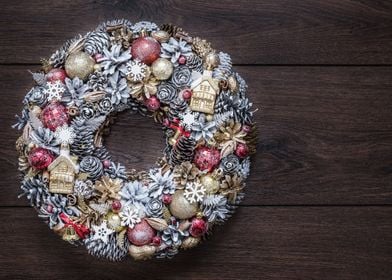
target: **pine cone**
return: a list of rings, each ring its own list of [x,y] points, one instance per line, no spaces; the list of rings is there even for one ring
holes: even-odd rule
[[[88,34],[85,41],[84,46],[85,51],[89,54],[92,55],[103,52],[103,49],[108,48],[110,44],[110,39],[109,35],[105,32],[93,31]]]
[[[198,56],[194,54],[188,56],[186,62],[186,66],[188,66],[191,70],[199,72],[203,72],[203,63],[202,59]]]
[[[128,252],[128,248],[129,244],[127,238],[124,238],[125,245],[121,248],[118,244],[117,238],[120,238],[120,234],[115,233],[110,235],[106,244],[101,240],[86,239],[85,242],[86,247],[89,253],[94,256],[100,258],[105,258],[112,261],[118,261],[123,260],[127,256]]]
[[[177,165],[182,163],[183,162],[188,161],[192,161],[193,156],[196,143],[194,139],[185,137],[181,137],[171,151],[170,158],[170,164],[173,165]]]
[[[188,33],[186,32],[181,28],[172,24],[164,24],[160,26],[160,29],[164,31],[168,32],[171,37],[178,37],[178,35],[187,36],[188,36]]]
[[[256,153],[256,150],[258,142],[258,132],[257,127],[253,124],[249,127],[251,127],[250,131],[244,138],[248,147],[250,155]]]
[[[200,57],[204,57],[208,54],[214,51],[214,50],[211,46],[211,44],[204,39],[198,38],[200,37],[194,37],[192,41],[192,47],[193,51],[199,55]]]
[[[177,119],[179,119],[179,114],[187,109],[188,106],[186,101],[182,99],[178,98],[174,100],[169,104],[169,110],[167,114],[168,117],[170,121],[172,121],[176,118]]]
[[[92,73],[89,77],[87,85],[94,90],[98,91],[102,91],[106,88],[108,80],[107,76],[102,73],[104,72],[99,71]]]
[[[94,150],[93,155],[94,156],[98,158],[102,161],[106,160],[110,160],[111,158],[110,154],[104,146],[100,147],[98,147]]]
[[[85,156],[81,161],[79,165],[80,167],[80,172],[85,173],[87,173],[88,177],[89,178],[94,181],[98,179],[102,176],[103,172],[103,166],[101,162],[97,157],[91,156]]]
[[[129,30],[132,26],[132,24],[129,20],[125,19],[117,19],[113,20],[109,20],[104,23],[99,25],[96,29],[96,31],[106,32],[107,30],[113,27],[120,26],[126,26]]]

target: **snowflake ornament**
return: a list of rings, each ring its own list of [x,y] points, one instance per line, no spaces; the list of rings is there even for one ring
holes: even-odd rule
[[[147,70],[147,65],[144,64],[138,61],[131,61],[127,63],[125,70],[125,74],[126,74],[128,79],[132,82],[139,82],[143,80],[143,78],[145,78]]]
[[[206,191],[205,187],[199,183],[188,183],[185,189],[184,196],[190,203],[200,202],[203,201]]]
[[[99,225],[92,225],[92,226],[94,233],[91,238],[93,240],[100,240],[105,243],[109,242],[108,241],[108,236],[114,232],[115,231],[109,228],[108,228],[106,219],[98,226]]]
[[[62,144],[71,144],[73,143],[76,136],[76,135],[73,128],[68,126],[69,125],[65,125],[58,127],[55,132],[55,138]]]
[[[134,228],[135,225],[141,221],[141,220],[138,214],[139,212],[138,210],[133,207],[129,206],[126,206],[119,214],[119,215],[121,219],[121,226],[127,226],[131,228]]]
[[[48,101],[52,102],[53,101],[60,101],[62,97],[62,95],[65,91],[65,87],[63,83],[61,81],[57,80],[58,81],[47,83],[47,87],[44,91],[45,95],[46,94]]]
[[[181,119],[180,124],[187,129],[191,129],[193,125],[194,125],[196,121],[196,117],[195,114],[190,111],[186,111],[181,117]]]

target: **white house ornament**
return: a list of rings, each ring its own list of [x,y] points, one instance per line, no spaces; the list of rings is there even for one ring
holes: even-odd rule
[[[249,174],[251,154],[256,151],[257,133],[253,120],[252,104],[246,96],[247,85],[240,75],[233,70],[230,55],[214,50],[209,42],[198,37],[192,37],[180,28],[166,23],[161,26],[145,21],[133,23],[125,19],[103,22],[95,30],[68,41],[43,62],[42,72],[32,73],[35,84],[24,99],[22,113],[14,127],[22,132],[16,143],[19,159],[19,169],[22,175],[21,196],[26,196],[39,215],[63,240],[78,245],[84,245],[91,255],[118,262],[129,256],[137,260],[153,258],[171,258],[181,249],[189,249],[200,243],[212,229],[214,225],[223,223],[230,217],[244,196],[245,180]],[[161,159],[151,169],[138,172],[112,160],[109,152],[104,145],[103,136],[116,114],[123,111],[135,112],[147,116],[162,126],[166,142]]]

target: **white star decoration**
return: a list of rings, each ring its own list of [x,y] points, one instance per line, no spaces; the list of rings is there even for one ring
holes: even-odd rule
[[[72,127],[67,126],[69,125],[64,125],[62,126],[57,128],[55,132],[55,136],[58,141],[62,144],[72,144],[74,141],[74,139],[76,136]]]
[[[49,82],[47,83],[47,87],[44,91],[44,92],[47,96],[47,99],[50,101],[57,101],[61,100],[62,96],[62,95],[65,91],[65,87],[63,83],[60,81],[58,80],[54,82]]]
[[[108,228],[106,219],[98,226],[96,225],[92,225],[92,226],[94,233],[91,238],[93,240],[100,240],[107,244],[108,240],[108,236],[113,233],[115,231],[109,228]]]

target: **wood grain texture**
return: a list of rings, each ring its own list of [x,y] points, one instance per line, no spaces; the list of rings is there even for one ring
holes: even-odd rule
[[[256,0],[190,1],[186,0],[144,1],[62,0],[12,1],[0,0],[0,168],[2,175],[0,194],[0,279],[305,279],[392,279],[392,273],[392,108],[392,2],[380,0],[301,0]],[[256,114],[259,136],[258,152],[253,161],[252,173],[248,181],[246,199],[233,218],[222,227],[217,227],[210,239],[197,248],[181,253],[170,261],[160,261],[111,263],[88,256],[84,248],[75,248],[60,239],[43,224],[24,199],[16,200],[19,190],[16,154],[13,144],[19,133],[11,128],[15,114],[20,112],[23,97],[33,84],[27,69],[36,70],[39,57],[47,57],[67,39],[92,29],[102,20],[126,17],[133,21],[150,20],[159,23],[175,23],[194,35],[208,39],[216,49],[228,52],[232,57],[238,71],[249,83],[249,97],[259,110]],[[119,116],[106,142],[114,158],[122,162],[129,168],[149,168],[161,154],[163,139],[159,126],[145,118],[124,113]]]
[[[332,207],[293,207],[289,208],[273,207],[242,207],[229,223],[216,229],[213,236],[197,248],[182,252],[170,261],[154,260],[143,262],[135,262],[129,259],[122,263],[111,263],[89,257],[83,247],[74,247],[63,241],[53,233],[37,218],[33,209],[22,208],[17,211],[7,208],[0,208],[0,220],[2,225],[8,225],[6,230],[2,229],[3,234],[8,233],[9,238],[0,238],[0,262],[2,266],[0,273],[0,279],[128,279],[280,279],[389,279],[392,272],[392,259],[390,258],[392,243],[390,235],[392,231],[392,208],[374,207]]]
[[[249,83],[249,96],[259,110],[255,115],[259,130],[259,151],[255,157],[252,172],[248,181],[247,196],[244,203],[248,205],[327,204],[392,204],[390,184],[392,177],[392,114],[391,81],[392,69],[388,67],[237,67],[236,68]],[[0,130],[2,146],[7,148],[0,151],[0,160],[3,167],[3,183],[13,187],[0,189],[0,205],[27,205],[24,200],[15,200],[19,190],[17,180],[16,153],[12,148],[18,132],[9,128],[14,121],[14,114],[19,113],[20,103],[32,82],[24,66],[8,66],[0,69],[0,85],[8,95],[0,95],[0,102],[8,109],[0,112],[1,119]],[[151,120],[141,116],[129,114],[121,114],[117,119],[110,136],[106,138],[109,149],[114,157],[129,168],[151,168],[164,147],[163,136],[159,126]]]
[[[208,38],[216,48],[230,53],[235,63],[250,64],[392,64],[392,2],[385,1],[364,0],[360,1],[340,0],[311,0],[293,1],[289,0],[187,1],[180,0],[158,1],[153,0],[147,1],[66,0],[60,1],[39,0],[35,1],[12,1],[1,0],[0,35],[0,63],[36,63],[38,57],[45,57],[60,46],[66,38],[71,38],[79,32],[84,33],[94,28],[100,22],[107,19],[125,17],[133,21],[150,20],[160,23],[172,22],[182,27],[193,35]]]

